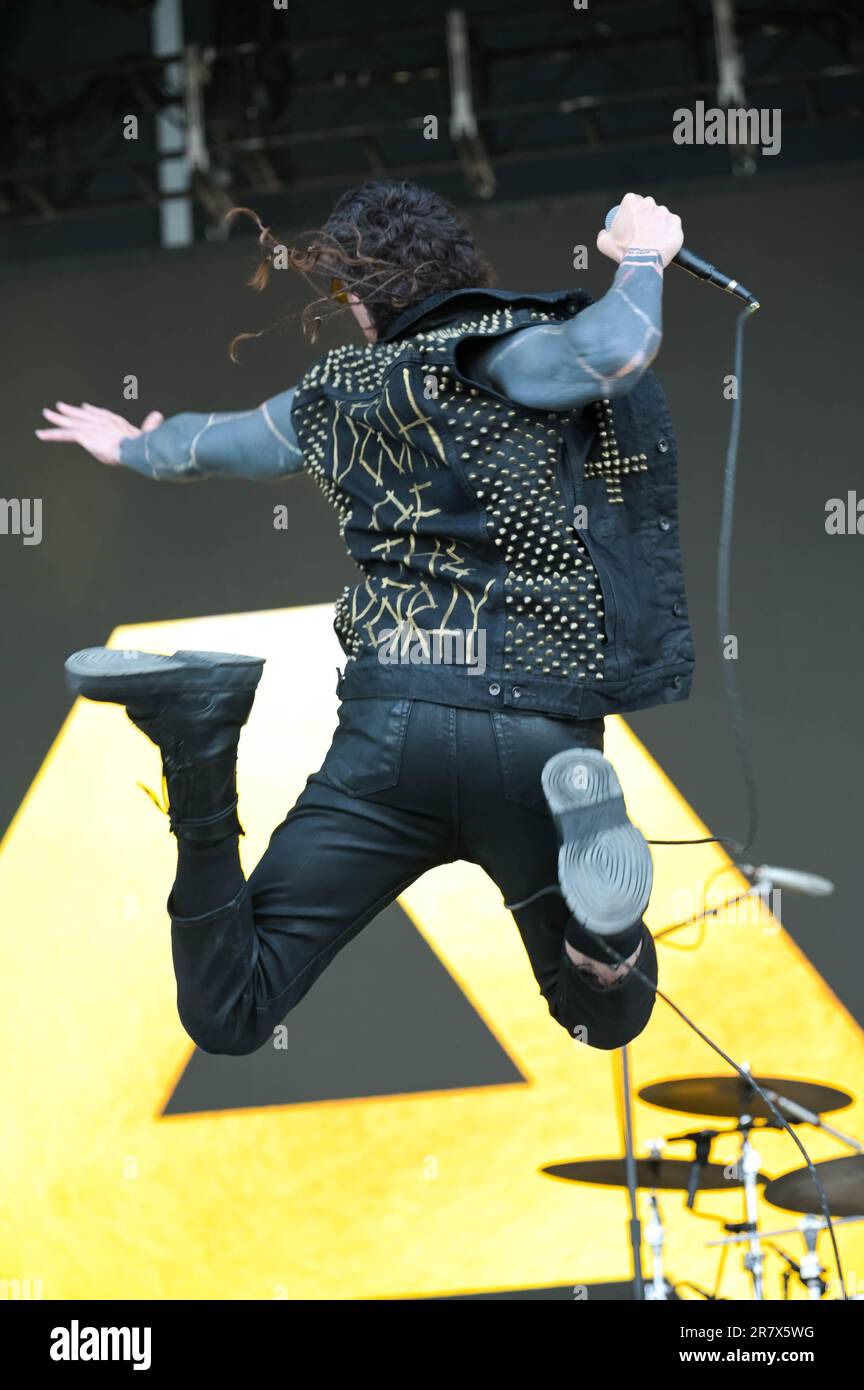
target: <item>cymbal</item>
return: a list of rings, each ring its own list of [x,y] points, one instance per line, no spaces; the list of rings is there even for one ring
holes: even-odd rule
[[[772,1113],[755,1091],[737,1075],[683,1077],[652,1084],[640,1089],[638,1095],[643,1101],[661,1108],[693,1114],[736,1118],[745,1113],[757,1119],[774,1119]],[[851,1103],[853,1097],[844,1091],[822,1084],[786,1078],[756,1075],[754,1079],[764,1090],[777,1093],[816,1113],[822,1114],[842,1108]],[[778,1109],[790,1123],[802,1123],[787,1114],[779,1104]]]
[[[815,1164],[819,1179],[825,1190],[830,1212],[834,1216],[852,1216],[864,1214],[864,1155],[858,1154],[825,1161]],[[821,1209],[819,1197],[809,1169],[801,1168],[780,1176],[769,1183],[763,1194],[768,1202],[782,1209],[819,1215]]]
[[[568,1181],[626,1188],[627,1184],[625,1161],[623,1157],[609,1157],[575,1161],[549,1165],[540,1169],[544,1174]],[[690,1161],[657,1157],[641,1157],[636,1159],[637,1186],[643,1189],[687,1190],[692,1168]],[[699,1188],[715,1191],[738,1188],[742,1185],[741,1178],[726,1175],[736,1171],[735,1165],[724,1166],[712,1163],[703,1165],[699,1175]],[[758,1174],[757,1181],[764,1184],[771,1181],[765,1174]]]

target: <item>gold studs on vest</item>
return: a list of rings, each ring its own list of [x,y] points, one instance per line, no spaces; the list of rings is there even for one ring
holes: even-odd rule
[[[594,403],[597,419],[600,459],[585,461],[585,478],[603,477],[606,483],[607,497],[610,504],[623,504],[624,498],[621,483],[622,476],[630,473],[647,471],[647,455],[643,453],[622,458],[615,433],[611,400],[605,398]]]

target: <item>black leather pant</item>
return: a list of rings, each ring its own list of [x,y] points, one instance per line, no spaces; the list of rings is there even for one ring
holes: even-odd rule
[[[508,902],[516,902],[557,881],[557,836],[541,790],[541,768],[552,754],[573,746],[602,747],[603,721],[579,722],[529,714],[479,711],[408,699],[363,698],[342,702],[338,728],[322,768],[312,777],[244,887],[231,902],[197,918],[178,918],[169,899],[180,1018],[193,1040],[207,1052],[241,1054],[258,1049],[343,946],[422,873],[437,865],[461,859],[482,865]],[[605,990],[572,964],[562,947],[568,911],[560,895],[549,893],[514,914],[535,975],[554,1019],[590,1046],[607,1050],[624,1045],[645,1027],[654,1005],[654,991],[632,974]],[[638,969],[656,981],[656,955],[650,934],[645,928]]]

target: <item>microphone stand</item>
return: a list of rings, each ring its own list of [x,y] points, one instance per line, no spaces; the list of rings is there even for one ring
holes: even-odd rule
[[[753,1147],[749,1137],[754,1126],[754,1118],[742,1113],[739,1122],[742,1143],[739,1164],[739,1170],[743,1178],[748,1249],[743,1260],[744,1267],[749,1271],[753,1286],[754,1299],[761,1302],[764,1298],[763,1268],[764,1264],[758,1228],[758,1179],[760,1156]],[[744,1069],[749,1070],[745,1062]]]
[[[632,1254],[633,1284],[633,1301],[644,1301],[645,1295],[641,1253],[641,1226],[638,1213],[636,1163],[633,1138],[629,1051],[626,1044],[621,1050],[621,1101],[624,1130],[626,1180],[630,1207],[628,1230]]]
[[[825,1271],[820,1262],[816,1247],[817,1237],[824,1224],[813,1218],[806,1217],[799,1227],[806,1243],[806,1254],[799,1264],[771,1241],[765,1242],[767,1246],[780,1256],[787,1264],[787,1280],[792,1272],[801,1284],[807,1289],[808,1300],[820,1301],[828,1286],[824,1278]]]

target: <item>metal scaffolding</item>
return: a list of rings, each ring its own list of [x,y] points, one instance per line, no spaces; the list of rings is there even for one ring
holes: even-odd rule
[[[784,130],[807,129],[806,157],[811,161],[853,157],[864,94],[864,48],[856,15],[836,4],[738,4],[728,0],[609,0],[582,11],[563,1],[531,8],[425,7],[424,18],[378,28],[327,26],[326,7],[289,6],[278,30],[240,41],[213,44],[186,16],[186,47],[174,52],[146,51],[109,62],[5,73],[5,138],[0,175],[0,226],[32,225],[122,209],[157,208],[174,199],[195,207],[199,234],[220,235],[222,212],[234,202],[328,190],[374,175],[459,180],[466,198],[490,196],[506,170],[518,194],[520,171],[543,169],[551,192],[564,169],[587,156],[668,149],[669,178],[676,177],[670,114],[699,100],[726,108],[740,102],[782,108]],[[717,155],[716,170],[751,175],[760,169],[758,150],[735,147]],[[123,136],[129,116],[137,118],[135,139]]]

